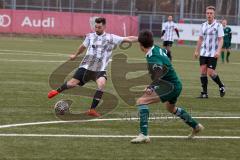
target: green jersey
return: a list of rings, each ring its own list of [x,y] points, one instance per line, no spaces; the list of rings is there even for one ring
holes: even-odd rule
[[[231,32],[231,28],[227,26],[225,27],[224,28],[224,42],[227,43],[231,43],[232,33]]]
[[[146,55],[146,59],[148,64],[148,70],[151,75],[151,77],[153,81],[159,79],[159,78],[166,81],[171,83],[174,85],[181,85],[181,82],[176,73],[168,57],[167,58],[166,50],[154,45],[148,52]],[[156,69],[159,68],[163,71],[163,72],[160,77],[156,72]]]

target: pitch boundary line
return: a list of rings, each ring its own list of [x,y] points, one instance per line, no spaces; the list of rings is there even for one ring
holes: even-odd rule
[[[2,133],[4,134],[0,134],[0,137],[58,137],[63,138],[61,137],[70,138],[133,138],[137,136],[135,135],[82,135],[64,134],[6,134]],[[240,136],[197,136],[193,138],[196,139],[240,139]],[[161,136],[155,135],[153,136],[148,136],[151,138],[171,139],[187,139],[187,136]]]
[[[110,118],[106,119],[99,119],[81,120],[63,121],[50,121],[38,122],[22,123],[14,124],[0,125],[0,129],[7,128],[17,127],[24,126],[45,125],[43,124],[53,124],[70,123],[77,123],[92,122],[96,122],[113,121],[126,121],[137,120],[140,118]],[[201,119],[240,119],[240,117],[194,117],[192,118]],[[155,118],[150,118],[150,120],[164,120],[175,119],[179,119],[176,117],[153,117]]]
[[[0,49],[0,52],[9,52],[14,53],[12,52],[25,53],[31,53],[46,54],[63,54],[65,53],[53,52],[49,52],[37,51],[23,50],[12,50]]]
[[[67,57],[68,55],[63,53],[55,52],[48,52],[32,51],[27,51],[11,50],[1,50],[0,48],[0,53],[1,51],[6,52],[11,52],[26,53],[31,53],[46,54],[46,56],[50,56],[59,55],[66,57],[65,56]],[[197,61],[189,60],[172,60],[175,62],[193,63],[197,63]],[[128,61],[134,60],[138,61],[142,61],[146,62],[145,61],[144,59],[132,58],[128,58]],[[46,63],[49,62],[49,63],[56,62],[63,62],[61,61],[45,61]],[[240,63],[236,62],[230,64],[234,64],[239,65]],[[13,60],[3,59],[3,61],[11,61]],[[27,60],[23,61],[26,62],[31,62],[33,61]],[[33,60],[35,62],[39,62],[41,61]],[[18,60],[14,60],[12,61],[16,61]]]
[[[66,60],[68,59],[64,60],[60,60],[56,61],[58,60],[53,61],[49,60],[51,61],[47,60],[28,60],[24,59],[20,60],[16,59],[0,59],[0,61],[7,62],[35,62],[50,63],[60,63],[68,61]],[[177,62],[192,63],[197,63],[197,61],[185,60],[174,60],[172,61]],[[129,57],[128,61],[135,60],[139,61],[143,61],[146,62],[142,59],[135,59],[131,58],[131,60]],[[240,65],[240,63],[234,62],[233,62],[229,64]]]
[[[60,56],[64,57],[68,57],[70,56],[66,54],[62,54],[58,53],[54,54],[48,53],[50,54],[45,54],[39,53],[41,54],[27,53],[20,53],[6,52],[1,52],[0,50],[0,55],[8,55],[23,56],[40,56],[38,57],[45,56],[56,56],[54,57]]]
[[[35,59],[30,60],[22,59],[23,60],[13,59],[0,59],[0,61],[7,62],[35,62],[50,63],[60,63],[68,61],[66,60],[68,59],[64,60],[59,60],[57,61],[58,60],[52,61],[54,60],[50,61],[52,60],[48,61],[50,60],[33,60]],[[187,60],[174,60],[172,61],[177,62],[192,63],[197,63],[197,61]],[[145,61],[142,59],[135,59],[131,58],[131,60],[129,57],[128,61],[134,60],[141,61]],[[240,63],[234,62],[229,64],[240,65]]]
[[[25,60],[27,59],[23,60],[25,59],[20,60],[16,59],[6,59],[2,58],[4,59],[0,59],[0,61],[7,62],[29,62],[34,63],[38,62],[43,63],[62,63],[68,61],[66,60],[49,60],[51,61],[47,60]]]

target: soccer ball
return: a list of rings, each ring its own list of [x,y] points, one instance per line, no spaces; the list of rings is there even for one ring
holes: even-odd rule
[[[58,101],[54,106],[55,112],[57,115],[61,115],[68,114],[70,111],[70,107],[69,103],[66,102],[68,101],[62,100]]]

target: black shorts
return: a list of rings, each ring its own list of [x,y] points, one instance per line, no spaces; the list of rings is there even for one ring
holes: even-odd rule
[[[171,47],[173,43],[172,41],[164,41],[163,44],[164,47],[168,47],[167,46]]]
[[[203,65],[205,65],[206,64],[208,68],[210,68],[214,70],[216,69],[217,63],[217,58],[212,57],[208,57],[200,56],[199,60],[200,62],[200,66]]]
[[[86,83],[90,81],[90,80],[95,81],[99,78],[102,77],[104,77],[107,81],[107,76],[105,71],[94,71],[88,70],[84,68],[78,68],[74,75],[73,74],[73,78],[74,78],[80,81],[79,85],[82,86]]]
[[[223,45],[223,47],[221,48],[226,49],[230,49],[231,47],[231,43],[229,42],[224,42]]]

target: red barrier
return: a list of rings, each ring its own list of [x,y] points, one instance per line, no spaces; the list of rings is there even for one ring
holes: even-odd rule
[[[113,33],[121,36],[130,35],[138,35],[138,18],[135,16],[128,16],[105,14],[101,14],[79,13],[63,12],[41,11],[17,10],[12,10],[0,9],[0,33],[17,33],[40,34],[52,35],[71,36],[83,36],[87,33],[92,32],[90,25],[90,18],[97,17],[101,16],[106,18],[107,22],[107,27],[106,32]]]
[[[180,39],[179,38],[178,43],[179,45],[183,45],[184,44],[184,40]],[[180,24],[183,24],[184,22],[183,18],[182,20],[181,18],[179,21]],[[181,36],[183,35],[179,35]],[[179,31],[180,33],[180,30]],[[181,38],[182,37],[180,37],[180,38]]]

